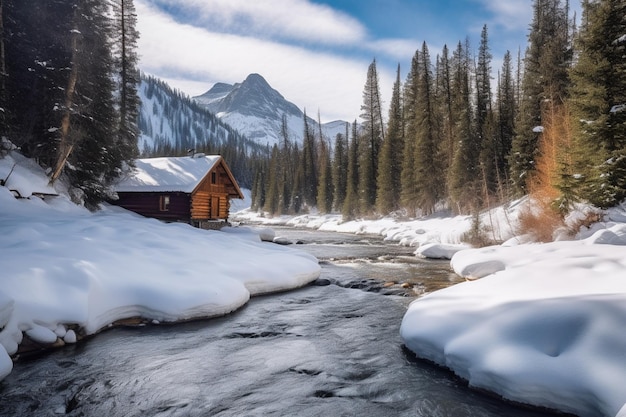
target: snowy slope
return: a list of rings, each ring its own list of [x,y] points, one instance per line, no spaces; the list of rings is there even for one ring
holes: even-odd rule
[[[141,154],[152,156],[157,155],[162,156],[166,155],[185,154],[188,149],[217,149],[226,143],[234,143],[256,147],[254,142],[249,141],[240,133],[188,97],[170,87],[164,82],[152,77],[143,76],[138,91],[141,102],[139,118],[140,137],[138,143]]]
[[[271,145],[282,142],[282,119],[285,115],[289,140],[302,143],[304,128],[304,114],[297,106],[284,98],[277,90],[273,89],[260,74],[250,74],[243,82],[233,85],[222,83],[216,83],[208,92],[193,98],[199,103],[215,114],[223,121],[246,136],[261,145]],[[322,134],[328,140],[334,140],[337,133],[345,134],[347,122],[339,121],[322,124]],[[319,125],[308,113],[308,122],[315,135],[319,136]]]

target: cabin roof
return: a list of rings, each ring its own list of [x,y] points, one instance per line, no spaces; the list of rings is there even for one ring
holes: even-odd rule
[[[221,160],[221,156],[197,154],[193,156],[179,157],[166,157],[139,159],[135,160],[135,167],[114,186],[115,192],[177,192],[192,193],[204,178]]]

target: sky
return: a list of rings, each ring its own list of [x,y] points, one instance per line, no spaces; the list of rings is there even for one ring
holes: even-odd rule
[[[507,49],[516,59],[519,48],[524,51],[532,15],[532,0],[261,0],[135,0],[138,18],[140,67],[144,72],[159,78],[192,97],[207,92],[215,82],[240,83],[251,73],[259,73],[287,99],[312,114],[320,113],[322,121],[353,120],[359,117],[368,66],[376,59],[383,103],[389,102],[398,64],[401,69],[401,80],[404,81],[412,56],[426,42],[433,60],[445,45],[453,49],[459,41],[469,38],[472,49],[477,50],[483,26],[487,24],[489,43],[493,57],[491,70],[495,78]],[[581,8],[574,0],[573,10]]]

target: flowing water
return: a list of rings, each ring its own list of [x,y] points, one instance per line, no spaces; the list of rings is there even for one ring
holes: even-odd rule
[[[554,416],[548,413],[521,408],[469,389],[449,372],[417,359],[403,347],[398,328],[408,304],[417,295],[459,282],[445,261],[421,261],[412,256],[412,249],[384,243],[378,238],[277,228],[277,233],[301,244],[292,246],[316,254],[322,265],[322,274],[317,283],[295,291],[253,298],[247,306],[226,317],[180,324],[111,329],[79,344],[16,363],[12,374],[0,383],[0,416],[390,416],[511,417]]]

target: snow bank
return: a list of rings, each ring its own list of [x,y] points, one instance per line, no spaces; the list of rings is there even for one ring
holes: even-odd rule
[[[247,209],[232,213],[231,218],[241,222],[259,223],[269,225],[281,225],[344,233],[380,235],[388,241],[397,242],[403,245],[419,247],[431,243],[454,244],[462,243],[464,236],[472,228],[473,216],[452,216],[447,213],[442,213],[418,219],[402,220],[392,217],[385,217],[378,219],[361,219],[343,222],[341,215],[333,214],[327,215],[309,214],[297,216],[276,216],[272,217]],[[480,220],[483,231],[488,239],[495,241],[506,241],[514,236],[520,206],[524,204],[525,199],[520,199],[509,204],[481,214]]]
[[[267,219],[247,210],[234,215],[247,221],[287,225],[348,233],[382,235],[386,240],[417,247],[416,255],[426,257],[451,257],[451,264],[456,273],[471,281],[429,294],[412,302],[402,322],[401,332],[407,347],[421,357],[450,368],[473,386],[491,391],[511,400],[586,416],[626,417],[626,337],[623,332],[626,322],[626,205],[604,212],[604,221],[585,227],[573,238],[569,229],[560,234],[564,241],[536,245],[526,236],[515,236],[519,215],[528,200],[522,199],[480,215],[480,225],[486,238],[503,242],[501,246],[460,250],[458,245],[472,226],[472,216],[432,216],[415,220],[401,221],[390,217],[374,220],[343,221],[339,215],[305,215],[292,218],[285,216]],[[580,207],[566,221],[570,225],[588,220],[588,208]]]
[[[454,254],[463,250],[469,249],[471,246],[463,244],[454,245],[450,244],[432,243],[428,243],[421,246],[415,251],[415,255],[422,258],[433,259],[451,259]]]
[[[301,251],[261,241],[252,229],[234,233],[199,230],[183,224],[167,224],[138,216],[116,207],[107,207],[95,214],[74,205],[61,196],[45,202],[38,198],[16,199],[7,187],[0,187],[0,262],[2,269],[0,280],[0,379],[9,374],[12,365],[9,356],[15,353],[25,336],[42,344],[75,342],[75,329],[82,335],[94,333],[116,321],[137,316],[162,322],[223,315],[241,307],[253,295],[290,289],[305,285],[319,276],[320,268],[315,258]],[[11,177],[15,185],[32,183],[15,170]],[[0,158],[0,172],[4,172],[13,160]]]
[[[419,356],[448,367],[475,387],[486,389],[514,401],[557,409],[583,416],[615,416],[626,402],[626,337],[622,331],[626,326],[626,245],[626,225],[620,224],[597,232],[585,240],[464,250],[453,255],[451,263],[457,274],[478,279],[432,293],[411,303],[402,323],[401,333],[408,348]]]

